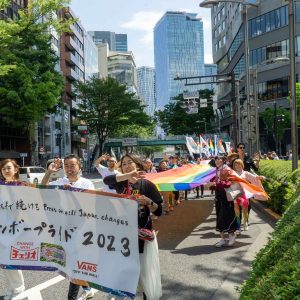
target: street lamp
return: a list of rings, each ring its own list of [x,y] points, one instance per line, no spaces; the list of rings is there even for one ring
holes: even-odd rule
[[[250,84],[249,61],[249,53],[248,30],[248,21],[247,6],[249,6],[257,8],[258,6],[257,4],[251,3],[241,0],[205,0],[198,5],[201,7],[211,7],[220,3],[238,3],[242,5],[243,5],[243,13],[244,35],[244,50],[245,64],[246,86],[247,113],[247,124],[249,146],[249,150],[250,156],[252,153],[252,145],[251,122],[251,114],[250,91]]]

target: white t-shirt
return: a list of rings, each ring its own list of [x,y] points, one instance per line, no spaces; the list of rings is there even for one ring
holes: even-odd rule
[[[96,168],[102,177],[103,179],[109,175],[120,174],[120,172],[116,170],[111,171],[106,167],[100,164],[96,167]],[[116,190],[114,189],[110,189],[109,186],[104,184],[103,191],[106,192],[112,193],[116,193]]]
[[[64,178],[60,178],[55,181],[50,182],[49,185],[69,185],[73,187],[78,188],[86,189],[95,190],[94,184],[93,184],[91,180],[81,177],[75,182],[70,183],[69,179],[66,177],[62,177]]]

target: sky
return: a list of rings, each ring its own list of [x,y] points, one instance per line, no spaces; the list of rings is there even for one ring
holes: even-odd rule
[[[204,29],[204,45],[205,63],[212,63],[211,34],[211,24],[210,9],[204,8],[200,8],[199,3],[203,0],[126,0],[72,0],[71,7],[74,12],[80,20],[82,24],[87,31],[112,31],[118,33],[126,33],[128,41],[128,50],[133,52],[137,67],[144,66],[154,66],[153,31],[154,26],[167,10],[183,11],[197,13],[198,17],[202,18]]]

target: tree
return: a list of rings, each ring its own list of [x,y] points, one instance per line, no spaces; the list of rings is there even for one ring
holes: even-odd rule
[[[132,93],[126,92],[126,86],[120,84],[112,78],[100,79],[94,77],[85,83],[79,82],[76,85],[77,92],[76,93],[79,98],[83,100],[76,112],[77,118],[81,120],[89,127],[89,131],[97,135],[100,148],[100,153],[102,153],[104,144],[108,137],[112,137],[114,133],[120,131],[125,127],[143,126],[147,127],[152,125],[151,119],[144,112],[140,100]]]
[[[280,107],[276,109],[276,117],[275,114],[275,110],[271,108],[268,108],[264,111],[259,114],[260,117],[263,121],[266,126],[267,132],[268,133],[272,133],[273,136],[275,141],[276,142],[282,139],[286,128],[290,127],[291,120],[291,116],[290,111],[285,109],[281,107]],[[276,133],[274,127],[276,121]]]
[[[184,109],[182,104],[185,101],[182,94],[181,94],[174,99],[177,100],[166,105],[165,104],[164,110],[155,113],[156,119],[167,134],[182,135],[187,134],[191,135],[196,133],[197,134],[210,132],[212,130],[211,125],[211,121],[214,116],[212,105],[210,102],[211,97],[214,93],[208,89],[199,91],[200,97],[204,99],[208,99],[208,106],[205,108],[200,108],[198,113],[190,114]],[[205,132],[205,127],[206,129],[207,132]]]
[[[48,113],[54,112],[60,98],[63,87],[63,78],[55,68],[59,59],[51,47],[51,41],[50,28],[59,32],[68,30],[71,21],[64,21],[53,17],[53,12],[60,10],[70,2],[66,0],[29,0],[27,9],[19,10],[19,18],[15,20],[0,21],[0,51],[0,117],[2,122],[14,128],[23,128],[25,132],[29,135],[31,146],[34,146],[33,135],[33,129],[35,123]],[[7,1],[2,1],[1,5],[7,5]],[[33,147],[31,151],[35,151]]]

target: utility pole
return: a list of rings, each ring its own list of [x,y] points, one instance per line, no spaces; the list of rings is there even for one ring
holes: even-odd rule
[[[234,71],[233,71],[229,73],[229,75],[231,78],[231,90],[232,108],[232,135],[233,141],[235,148],[237,145],[238,128],[237,125],[237,103],[236,90],[236,86],[235,75]]]
[[[277,104],[275,101],[274,106],[274,129],[275,145],[275,150],[277,155],[278,150],[277,143],[278,138],[277,135],[278,137],[277,130],[278,132],[277,121]]]
[[[253,72],[253,88],[255,104],[255,127],[256,145],[256,152],[259,153],[260,151],[260,139],[259,122],[259,118],[258,101],[257,82],[257,69],[254,69]]]

